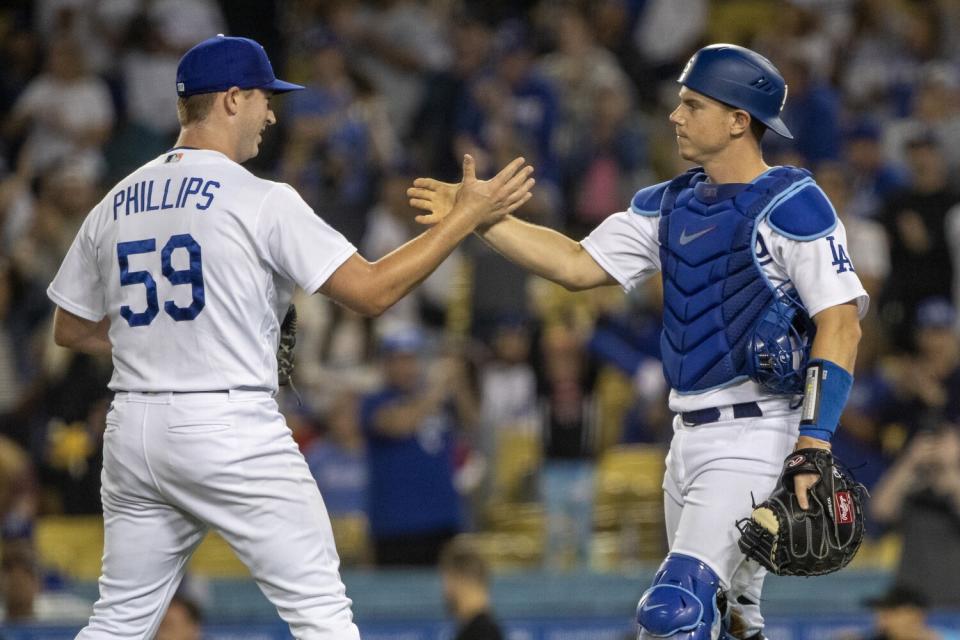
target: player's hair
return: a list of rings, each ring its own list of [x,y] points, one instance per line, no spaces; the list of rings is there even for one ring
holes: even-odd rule
[[[178,119],[181,126],[185,126],[197,123],[206,119],[212,108],[217,95],[216,93],[204,93],[186,97],[179,97],[177,101],[177,109]]]
[[[178,97],[177,108],[178,120],[181,126],[185,126],[198,123],[206,119],[212,109],[218,93],[213,92],[184,97]],[[240,92],[247,98],[255,89],[245,89]]]
[[[439,564],[441,571],[453,573],[467,578],[485,586],[489,581],[489,568],[486,561],[478,552],[474,546],[461,536],[454,539],[444,547],[440,555]]]
[[[749,129],[751,134],[756,140],[758,144],[759,144],[768,127],[761,122],[755,117],[744,109],[730,105],[725,103],[721,103],[730,111],[743,111],[750,115],[750,124]]]

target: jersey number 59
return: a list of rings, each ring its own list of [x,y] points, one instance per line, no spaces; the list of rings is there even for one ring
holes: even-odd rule
[[[164,311],[176,321],[194,320],[204,307],[205,301],[201,254],[201,247],[190,234],[179,234],[171,237],[161,250],[161,264],[163,276],[173,285],[191,284],[192,300],[189,306],[181,307],[171,300],[164,301]],[[156,252],[156,239],[147,239],[117,243],[117,251],[121,286],[143,284],[146,290],[146,310],[135,313],[128,304],[120,307],[120,315],[133,327],[149,325],[159,313],[159,307],[156,281],[149,271],[129,271],[129,255]],[[176,249],[186,249],[189,257],[189,269],[173,269],[171,257]]]

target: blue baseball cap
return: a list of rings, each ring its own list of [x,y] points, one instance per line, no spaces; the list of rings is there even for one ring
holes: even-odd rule
[[[394,330],[381,337],[380,344],[380,353],[385,356],[408,354],[415,354],[423,350],[426,345],[426,339],[422,331],[416,327],[403,327]]]
[[[919,329],[952,329],[956,324],[956,310],[949,300],[943,297],[938,296],[924,299],[920,302],[916,311],[916,324]]]
[[[304,89],[303,86],[277,79],[267,54],[262,45],[249,38],[219,35],[200,42],[185,53],[178,64],[176,83],[177,94],[181,97],[225,91],[234,86],[244,89],[260,88],[278,93]]]

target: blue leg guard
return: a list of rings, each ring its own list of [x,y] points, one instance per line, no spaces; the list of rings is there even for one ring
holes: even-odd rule
[[[704,563],[692,557],[671,552],[660,566],[652,585],[641,597],[637,610],[637,621],[640,626],[638,639],[657,638],[670,638],[674,640],[715,640],[727,638],[717,603],[717,597],[720,586],[719,577]]]

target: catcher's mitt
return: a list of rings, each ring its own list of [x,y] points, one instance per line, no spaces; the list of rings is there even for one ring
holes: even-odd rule
[[[739,547],[744,554],[778,575],[814,576],[834,572],[846,566],[855,555],[862,541],[864,530],[862,503],[863,486],[853,480],[846,471],[834,465],[832,454],[826,449],[807,448],[795,451],[786,458],[778,486],[767,500],[754,507],[751,517],[736,523],[740,532]],[[820,479],[808,490],[809,510],[801,508],[794,490],[794,475],[809,472],[820,474]]]
[[[294,350],[296,342],[297,320],[296,306],[290,304],[281,324],[279,344],[277,353],[278,383],[282,386],[291,384],[291,378],[295,364],[295,355]]]

